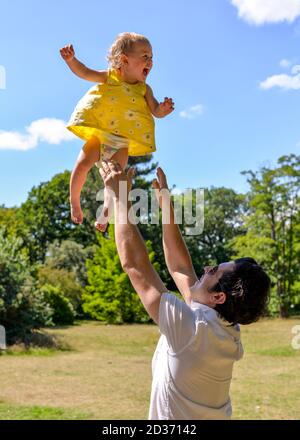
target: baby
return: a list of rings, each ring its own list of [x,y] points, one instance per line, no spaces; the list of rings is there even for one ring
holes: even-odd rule
[[[127,166],[128,156],[137,156],[150,154],[155,151],[154,117],[161,118],[166,116],[174,110],[174,104],[171,98],[166,98],[160,103],[155,99],[151,87],[145,82],[153,66],[151,45],[146,37],[135,33],[122,33],[117,36],[109,51],[108,58],[110,69],[99,71],[90,69],[75,58],[74,50],[72,45],[66,46],[60,50],[61,55],[73,72],[81,78],[98,83],[89,90],[78,103],[66,127],[75,134],[86,141],[79,155],[71,177],[70,188],[71,217],[73,222],[80,224],[83,220],[83,215],[80,204],[80,195],[89,170],[95,163],[99,168],[102,160],[112,159],[118,162],[123,169]],[[97,230],[104,233],[108,225],[108,214],[112,201],[109,194],[105,192],[102,212],[95,223]]]

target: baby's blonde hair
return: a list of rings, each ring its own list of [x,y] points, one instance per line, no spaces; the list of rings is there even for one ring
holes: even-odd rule
[[[123,54],[127,55],[132,52],[133,48],[136,43],[145,43],[151,45],[148,39],[143,35],[131,32],[125,32],[118,35],[116,39],[110,48],[108,54],[107,59],[112,68],[121,68],[121,55]]]

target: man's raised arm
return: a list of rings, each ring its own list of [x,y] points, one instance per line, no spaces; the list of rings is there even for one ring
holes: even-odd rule
[[[166,263],[170,274],[184,298],[186,303],[190,305],[191,299],[190,287],[193,286],[198,279],[194,269],[190,255],[178,225],[175,222],[174,211],[168,188],[166,177],[162,169],[158,167],[157,172],[157,178],[153,182],[153,187],[156,192],[156,196],[163,213],[163,246]],[[164,216],[167,212],[171,215]]]
[[[150,261],[144,241],[136,225],[130,222],[129,215],[131,204],[128,200],[128,191],[131,186],[131,174],[126,175],[118,163],[111,161],[106,162],[102,162],[102,168],[100,172],[104,181],[106,188],[111,191],[114,197],[115,225],[115,238],[119,256],[123,270],[127,273],[134,288],[138,294],[149,316],[158,324],[161,294],[168,291]],[[124,191],[120,190],[122,187]]]

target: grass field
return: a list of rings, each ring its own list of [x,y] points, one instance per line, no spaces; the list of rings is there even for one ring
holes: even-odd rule
[[[42,349],[33,349],[25,352],[16,346],[0,357],[1,386],[0,391],[0,419],[147,419],[151,377],[151,358],[159,335],[157,327],[153,325],[110,326],[94,322],[83,322],[70,327],[46,330],[58,338],[64,350]],[[300,324],[300,320],[292,319],[287,320],[270,319],[242,328],[245,357],[235,365],[231,390],[234,419],[300,419],[300,349],[296,350],[291,347],[293,325]]]

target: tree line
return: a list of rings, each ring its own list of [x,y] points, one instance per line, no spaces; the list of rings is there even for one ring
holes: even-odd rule
[[[8,208],[0,206],[0,324],[6,328],[8,343],[29,341],[33,330],[44,326],[72,324],[75,319],[94,319],[110,323],[149,322],[149,318],[132,288],[127,276],[122,270],[114,241],[113,225],[109,229],[109,240],[96,232],[93,225],[98,205],[96,201],[97,193],[103,185],[95,167],[89,174],[82,196],[82,205],[85,215],[84,225],[75,225],[70,221],[69,198],[70,171],[65,171],[31,189],[25,202],[19,207]],[[299,208],[300,180],[300,156],[293,154],[279,158],[275,166],[263,167],[257,171],[243,171],[250,188],[246,194],[240,194],[232,189],[223,187],[205,188],[204,217],[204,231],[199,235],[185,237],[196,271],[200,276],[205,265],[213,265],[244,256],[254,257],[265,269],[272,279],[272,293],[268,311],[271,316],[287,317],[292,314],[300,314],[300,212]],[[147,245],[151,259],[169,290],[176,290],[165,265],[162,246],[161,225],[141,224],[140,228]],[[130,165],[136,166],[135,188],[151,189],[150,177],[157,165],[153,163],[151,157],[130,158]],[[180,227],[184,235],[188,226],[183,223]]]

